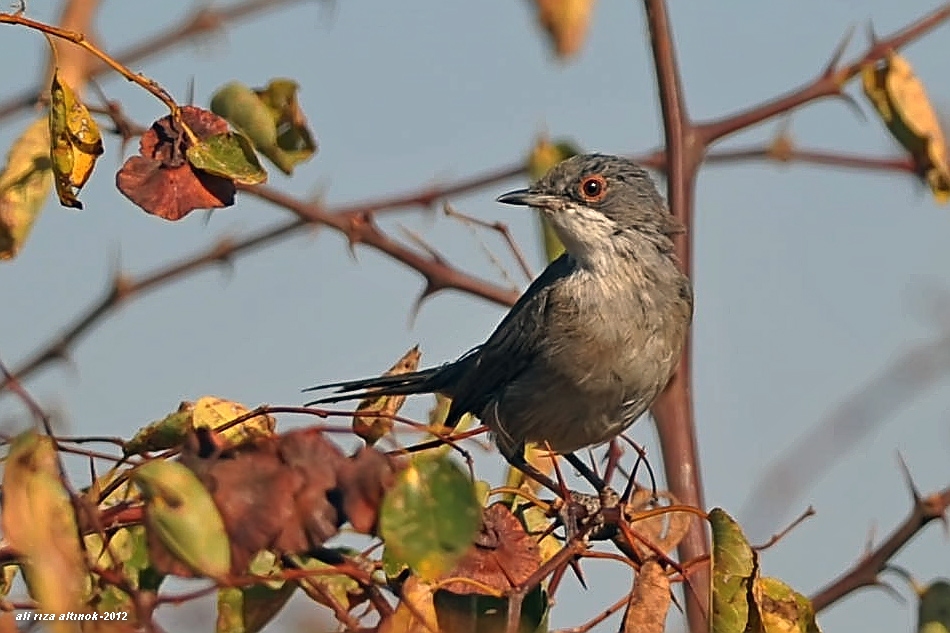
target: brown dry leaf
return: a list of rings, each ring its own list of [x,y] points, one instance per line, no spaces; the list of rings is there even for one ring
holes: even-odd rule
[[[941,203],[950,202],[950,162],[943,130],[923,84],[915,75],[912,66],[902,57],[891,50],[882,61],[866,65],[862,71],[862,82],[865,93],[892,135],[909,153],[914,160],[919,173],[927,182],[936,200]]]
[[[629,523],[639,536],[644,538],[661,551],[669,554],[685,536],[688,531],[694,516],[687,512],[671,511],[653,516],[638,518],[637,515],[655,509],[677,505],[677,499],[668,491],[657,491],[657,498],[654,502],[652,491],[641,488],[635,491],[626,509],[628,515],[633,515]],[[643,558],[653,557],[656,552],[637,540],[633,545]]]
[[[396,463],[374,449],[364,449],[351,459],[317,429],[301,429],[270,438],[260,438],[222,452],[208,445],[213,443],[207,430],[199,430],[186,444],[181,461],[195,472],[211,494],[224,522],[230,540],[232,568],[237,573],[244,573],[250,560],[263,548],[282,555],[310,551],[326,542],[348,520],[359,532],[372,532],[377,522],[379,506],[386,489],[392,485]]]
[[[534,0],[537,7],[539,25],[548,33],[554,47],[557,57],[563,60],[572,57],[577,54],[585,42],[592,15],[594,0]]]
[[[476,581],[503,593],[528,579],[541,566],[541,558],[537,541],[526,533],[521,523],[504,503],[498,502],[488,507],[483,514],[483,523],[473,545],[451,571],[443,576],[443,581],[452,578],[466,578]],[[492,595],[477,586],[463,581],[453,581],[440,586],[444,590],[463,595],[472,594]]]
[[[396,415],[405,402],[406,396],[371,396],[362,400],[356,408],[357,412],[376,412],[384,415],[377,416],[357,415],[353,417],[352,427],[354,432],[366,441],[367,446],[371,446],[391,431],[394,422],[391,416]],[[389,376],[409,373],[414,371],[418,368],[421,356],[418,344],[405,353],[383,376]]]
[[[140,155],[129,157],[116,176],[117,187],[127,198],[147,212],[169,220],[179,220],[195,209],[221,208],[233,205],[236,188],[232,180],[196,169],[187,161],[186,152],[191,143],[181,124],[187,126],[200,141],[228,131],[228,124],[224,119],[206,110],[191,106],[183,106],[181,110],[181,123],[176,121],[169,115],[156,121],[140,139]]]
[[[432,587],[411,575],[402,586],[402,599],[393,614],[382,622],[379,627],[379,633],[436,633],[440,631],[436,614]],[[417,615],[423,617],[422,621],[418,620]]]
[[[33,122],[12,145],[7,156],[7,161],[0,175],[0,260],[11,259],[16,256],[26,240],[48,196],[53,183],[53,175],[50,156],[49,127],[47,116]]]
[[[654,559],[649,559],[644,562],[637,575],[636,580],[624,617],[624,624],[621,633],[663,633],[671,601],[670,582],[661,565]]]

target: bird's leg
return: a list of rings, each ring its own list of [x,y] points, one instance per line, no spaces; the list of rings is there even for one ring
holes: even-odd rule
[[[607,483],[574,453],[567,453],[562,456],[579,472],[582,477],[590,483],[599,493],[603,491],[607,488]]]
[[[562,487],[527,461],[524,456],[524,444],[522,443],[511,451],[501,450],[502,454],[510,466],[520,471],[558,496],[562,496],[563,492]]]

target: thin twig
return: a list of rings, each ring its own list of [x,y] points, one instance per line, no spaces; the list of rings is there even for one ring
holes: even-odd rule
[[[115,59],[125,67],[174,48],[181,42],[198,38],[214,31],[222,29],[229,24],[265,11],[272,11],[282,6],[301,2],[304,0],[247,0],[226,6],[205,6],[188,16],[177,26],[162,32],[115,55]],[[47,87],[41,83],[7,99],[0,103],[0,120],[32,107],[40,100]],[[100,63],[89,69],[89,79],[108,73],[111,69],[105,63]]]
[[[507,224],[499,221],[489,222],[460,212],[453,207],[450,203],[446,201],[443,206],[443,211],[446,216],[455,218],[464,223],[470,225],[478,226],[498,232],[503,238],[526,278],[531,281],[535,276],[522,251],[513,237]]]

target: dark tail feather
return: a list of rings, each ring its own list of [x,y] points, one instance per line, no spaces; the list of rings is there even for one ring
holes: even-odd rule
[[[445,386],[442,378],[444,367],[427,369],[416,372],[318,385],[302,390],[306,392],[337,388],[337,395],[322,398],[309,402],[305,406],[334,403],[349,400],[362,399],[370,396],[391,395],[405,395],[437,392]]]

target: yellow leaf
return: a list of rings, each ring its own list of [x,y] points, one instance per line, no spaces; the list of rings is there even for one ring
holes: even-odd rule
[[[2,525],[5,538],[22,559],[21,565],[29,592],[44,612],[56,614],[82,611],[82,594],[86,572],[75,515],[69,496],[63,485],[54,447],[51,438],[26,431],[14,440],[6,460],[3,478],[3,508]],[[50,630],[59,633],[79,631],[77,622],[57,621],[50,624]]]
[[[535,0],[537,7],[539,24],[547,31],[554,47],[557,57],[564,59],[574,56],[583,46],[591,20],[594,0]]]
[[[194,404],[192,410],[192,424],[195,429],[204,427],[214,430],[242,416],[249,414],[250,410],[240,403],[211,396],[205,396],[198,399]],[[272,416],[261,414],[248,419],[239,424],[233,425],[221,432],[224,438],[233,446],[261,437],[269,437],[273,435],[276,421]]]
[[[47,119],[43,117],[33,122],[13,144],[7,156],[7,161],[0,175],[0,260],[12,259],[18,253],[29,234],[35,221],[38,216],[49,193],[53,181],[49,147],[49,135]]]
[[[100,132],[96,123],[85,106],[77,97],[71,87],[59,81],[58,74],[54,72],[51,85],[49,118],[50,152],[57,193],[62,206],[82,209],[82,205],[76,196],[91,175],[97,157],[103,153],[103,149]]]
[[[862,82],[865,94],[894,138],[908,151],[938,202],[945,203],[950,199],[950,166],[944,134],[923,83],[916,77],[910,64],[892,50],[882,61],[866,65],[862,70]]]
[[[352,424],[353,431],[366,441],[367,445],[372,445],[391,431],[394,422],[392,416],[396,415],[404,403],[406,396],[384,396],[369,396],[360,402],[356,410],[357,412],[368,413],[376,412],[382,414],[378,416],[364,415],[355,415]],[[418,345],[407,351],[383,376],[398,375],[413,372],[418,368],[421,354]]]
[[[436,633],[440,631],[435,609],[432,587],[411,575],[402,585],[402,599],[393,614],[382,622],[379,627],[380,633]],[[417,615],[423,617],[422,621],[418,620]]]

